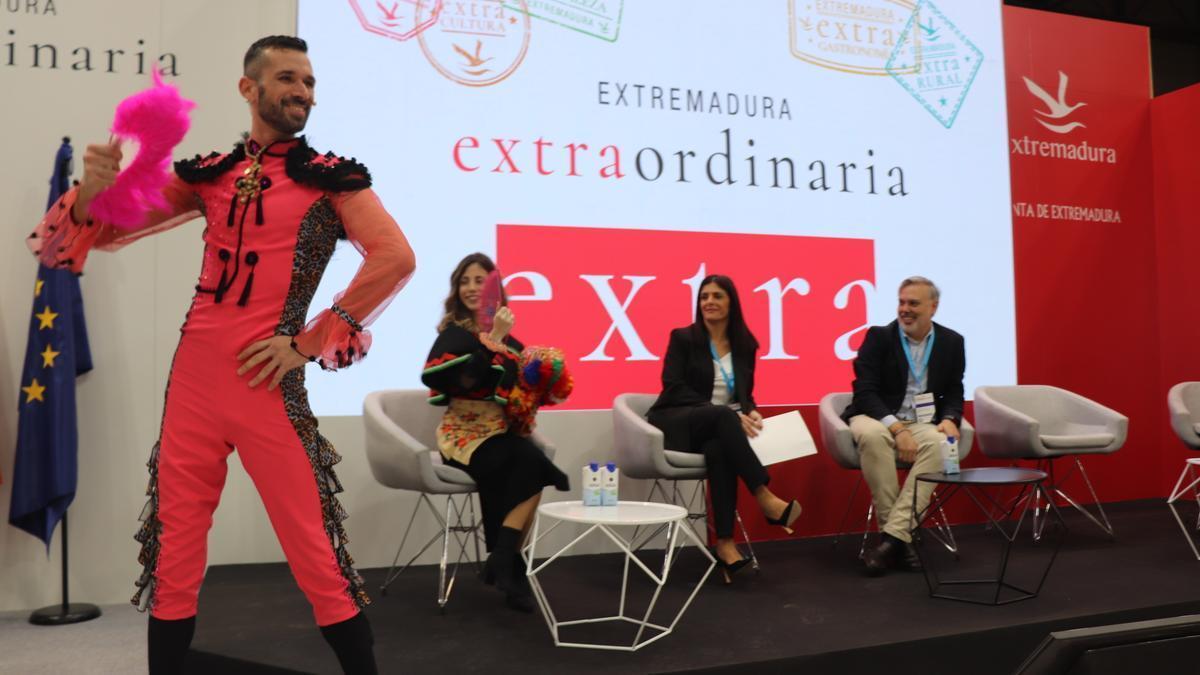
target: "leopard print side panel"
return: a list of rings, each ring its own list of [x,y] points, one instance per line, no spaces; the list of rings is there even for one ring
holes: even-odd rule
[[[349,598],[360,608],[370,603],[363,580],[354,567],[354,562],[345,547],[348,539],[342,524],[348,515],[336,497],[343,489],[332,467],[341,459],[331,443],[317,431],[317,420],[310,409],[304,382],[304,368],[298,368],[286,374],[281,383],[286,413],[308,457],[313,470],[320,499],[325,529],[341,572],[347,581]],[[309,306],[343,229],[328,196],[316,200],[301,221],[293,260],[292,281],[276,331],[277,335],[297,335],[302,329]]]

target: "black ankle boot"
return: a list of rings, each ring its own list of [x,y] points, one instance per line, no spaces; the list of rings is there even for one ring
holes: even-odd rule
[[[510,608],[527,613],[532,612],[535,608],[530,586],[524,581],[524,566],[517,563],[519,557],[518,550],[522,533],[518,530],[502,526],[497,534],[496,544],[489,555],[485,572],[485,580],[494,578],[497,588],[506,595],[506,603]],[[519,572],[522,578],[518,580],[516,576]]]
[[[531,593],[532,591],[526,572],[527,568],[526,562],[520,553],[516,553],[513,557],[513,567],[512,578],[516,586]]]
[[[507,527],[501,527],[497,533],[496,540],[487,560],[485,572],[485,579],[495,582],[500,590],[506,592],[512,585],[511,580],[515,558],[521,534],[519,530]]]
[[[528,585],[528,581],[525,577],[526,564],[520,553],[513,553],[512,558],[512,577],[520,584]],[[493,563],[489,553],[489,559],[485,563],[480,575],[480,577],[484,584],[491,586],[496,584],[496,567],[499,566],[498,561]]]
[[[377,675],[378,671],[373,653],[373,634],[369,623],[364,613],[360,612],[350,619],[319,628],[323,636],[333,649],[345,675]]]
[[[196,616],[178,620],[163,620],[150,616],[147,634],[147,650],[149,671],[150,675],[178,675],[183,673],[183,663],[194,634]]]

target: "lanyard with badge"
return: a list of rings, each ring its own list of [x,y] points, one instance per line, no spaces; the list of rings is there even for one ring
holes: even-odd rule
[[[716,364],[725,383],[731,400],[735,398],[735,379],[734,375],[726,370],[716,350],[715,344],[710,339],[710,351],[713,359]],[[736,403],[731,403],[729,407],[734,407],[741,408]]]
[[[901,330],[899,338],[912,375],[915,382],[919,384],[925,375],[932,352],[936,335],[932,326],[926,346],[922,355],[920,370],[913,359],[909,342],[906,335]],[[913,397],[913,405],[918,423],[931,423],[935,415],[936,407],[933,394],[928,392],[924,392]]]

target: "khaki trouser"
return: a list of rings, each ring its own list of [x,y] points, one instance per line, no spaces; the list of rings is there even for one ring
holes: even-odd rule
[[[880,531],[906,542],[911,541],[910,531],[916,524],[913,520],[913,493],[917,475],[942,471],[940,445],[946,437],[931,423],[905,423],[918,447],[917,456],[901,489],[896,466],[897,457],[895,439],[887,428],[880,421],[865,415],[856,415],[850,419],[850,429],[859,451],[863,475],[871,491]],[[929,502],[934,485],[921,482],[916,505],[918,514],[924,510]]]

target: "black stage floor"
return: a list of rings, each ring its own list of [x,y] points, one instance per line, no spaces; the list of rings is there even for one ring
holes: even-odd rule
[[[600,673],[732,672],[879,673],[970,673],[975,675],[1010,674],[1049,631],[1200,613],[1200,568],[1162,500],[1108,505],[1117,536],[1114,542],[1076,513],[1065,513],[1070,532],[1038,598],[1001,606],[981,606],[931,598],[922,574],[897,572],[875,580],[862,577],[855,558],[857,541],[845,541],[835,550],[828,538],[765,543],[755,547],[763,568],[757,575],[745,570],[730,588],[721,586],[715,572],[670,636],[633,653],[555,647],[541,614],[521,615],[505,608],[497,591],[480,583],[465,567],[444,614],[435,605],[437,567],[412,568],[393,583],[385,597],[377,592],[384,570],[364,571],[375,602],[367,609],[376,637],[376,651],[381,673]],[[188,670],[197,673],[338,673],[336,661],[314,626],[308,606],[283,564],[219,566],[210,569],[200,597],[200,616]],[[615,611],[622,559],[618,554],[561,558],[548,569],[544,585],[560,620]],[[658,604],[669,612],[679,606],[702,572],[701,556],[685,549]],[[981,527],[961,527],[959,540],[963,566],[979,561],[987,549]],[[1014,570],[1048,551],[1046,544],[1034,548],[1026,535],[1013,551]],[[631,583],[631,606],[645,606],[650,583]],[[598,639],[623,637],[593,623],[586,636]],[[583,640],[579,631],[563,637]],[[652,618],[670,621],[662,612]]]

